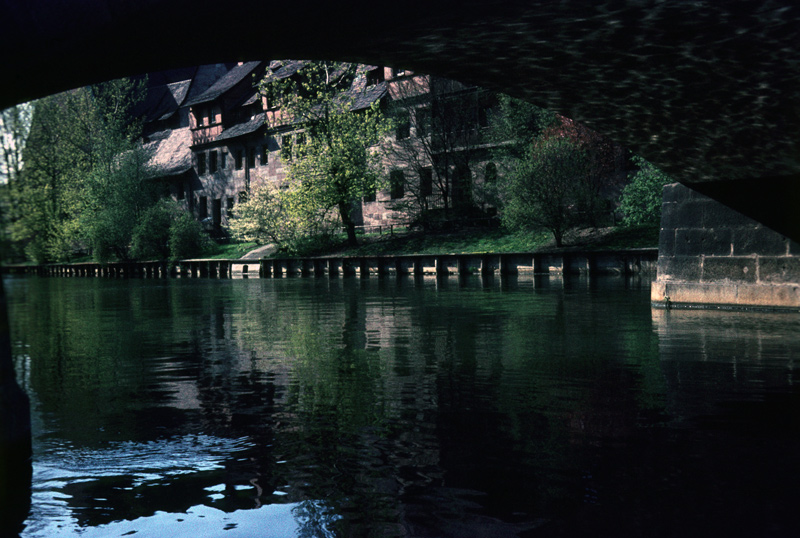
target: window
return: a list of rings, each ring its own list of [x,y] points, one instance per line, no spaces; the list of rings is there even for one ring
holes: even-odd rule
[[[254,168],[255,166],[256,157],[255,148],[251,147],[247,149],[247,164],[248,168]]]
[[[487,183],[495,183],[497,180],[497,168],[494,162],[488,162],[485,168],[484,181]]]
[[[261,153],[260,162],[261,166],[265,166],[268,164],[269,160],[269,151],[268,146],[269,145],[265,144],[261,147]]]
[[[431,132],[432,118],[431,110],[428,108],[418,108],[415,112],[415,124],[418,137],[425,137]]]
[[[390,193],[391,199],[398,199],[403,198],[404,194],[404,175],[403,171],[399,170],[395,170],[390,172]]]
[[[237,170],[241,170],[243,166],[243,151],[240,149],[236,149],[235,151],[234,149],[235,169]]]
[[[300,154],[304,149],[306,142],[306,137],[305,133],[299,133],[295,136],[294,145],[294,149],[296,155],[300,151]]]
[[[212,150],[209,154],[209,173],[213,173],[217,172],[217,167],[218,153],[216,150]]]
[[[239,204],[247,202],[248,198],[248,195],[246,191],[240,191],[238,195]]]
[[[367,86],[376,85],[384,80],[384,73],[382,68],[378,68],[367,72],[366,77],[366,82]]]
[[[228,217],[231,217],[233,213],[234,204],[235,202],[233,197],[228,197],[227,200],[227,213]]]
[[[404,114],[399,117],[397,121],[396,132],[396,136],[397,140],[406,139],[410,137],[410,119],[408,114]]]
[[[206,157],[205,153],[197,153],[197,169],[198,175],[206,175]]]
[[[212,220],[214,227],[218,228],[221,224],[221,199],[212,199]]]
[[[281,159],[286,162],[290,161],[292,157],[292,139],[291,135],[287,135],[282,137],[281,151]]]
[[[177,199],[179,200],[183,200],[185,199],[185,195],[184,182],[180,180],[177,184]]]
[[[220,168],[225,169],[227,166],[227,153],[224,149],[220,153]]]
[[[363,199],[364,203],[376,202],[376,191],[374,187],[373,189],[366,193]]]
[[[432,168],[424,168],[419,171],[420,181],[420,194],[423,196],[427,196],[432,194],[433,190]]]
[[[206,219],[208,215],[207,202],[207,197],[206,196],[199,197],[198,210],[198,216],[200,220]]]

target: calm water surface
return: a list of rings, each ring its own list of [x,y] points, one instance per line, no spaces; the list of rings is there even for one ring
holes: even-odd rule
[[[420,280],[409,279],[143,280],[17,278],[6,280],[14,357],[21,384],[31,397],[34,434],[32,506],[21,536],[250,537],[799,536],[800,492],[800,315],[650,310],[648,281],[620,279]]]

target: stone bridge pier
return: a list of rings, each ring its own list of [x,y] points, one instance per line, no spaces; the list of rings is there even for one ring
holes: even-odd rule
[[[656,307],[706,307],[760,309],[783,309],[800,310],[800,243],[785,236],[707,196],[678,183],[664,187],[657,278],[651,289],[651,299]]]

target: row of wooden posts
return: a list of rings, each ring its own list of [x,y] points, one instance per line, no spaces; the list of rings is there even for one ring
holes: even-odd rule
[[[326,276],[413,275],[434,274],[440,276],[455,274],[461,275],[530,274],[566,273],[605,274],[631,274],[656,272],[657,249],[634,249],[628,250],[597,252],[555,252],[451,255],[423,255],[311,258],[272,258],[257,260],[233,259],[206,259],[182,260],[172,264],[165,262],[120,262],[103,264],[91,263],[4,266],[3,271],[8,274],[26,274],[43,276],[80,277],[127,277],[150,278],[162,277],[219,278],[277,278],[285,276]]]

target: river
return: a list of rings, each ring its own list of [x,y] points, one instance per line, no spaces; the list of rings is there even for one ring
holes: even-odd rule
[[[795,536],[800,535],[800,384],[800,314],[650,309],[648,279],[615,277],[553,278],[299,278],[235,280],[188,279],[6,278],[14,361],[20,382],[31,398],[34,439],[32,507],[21,537],[280,537]]]

